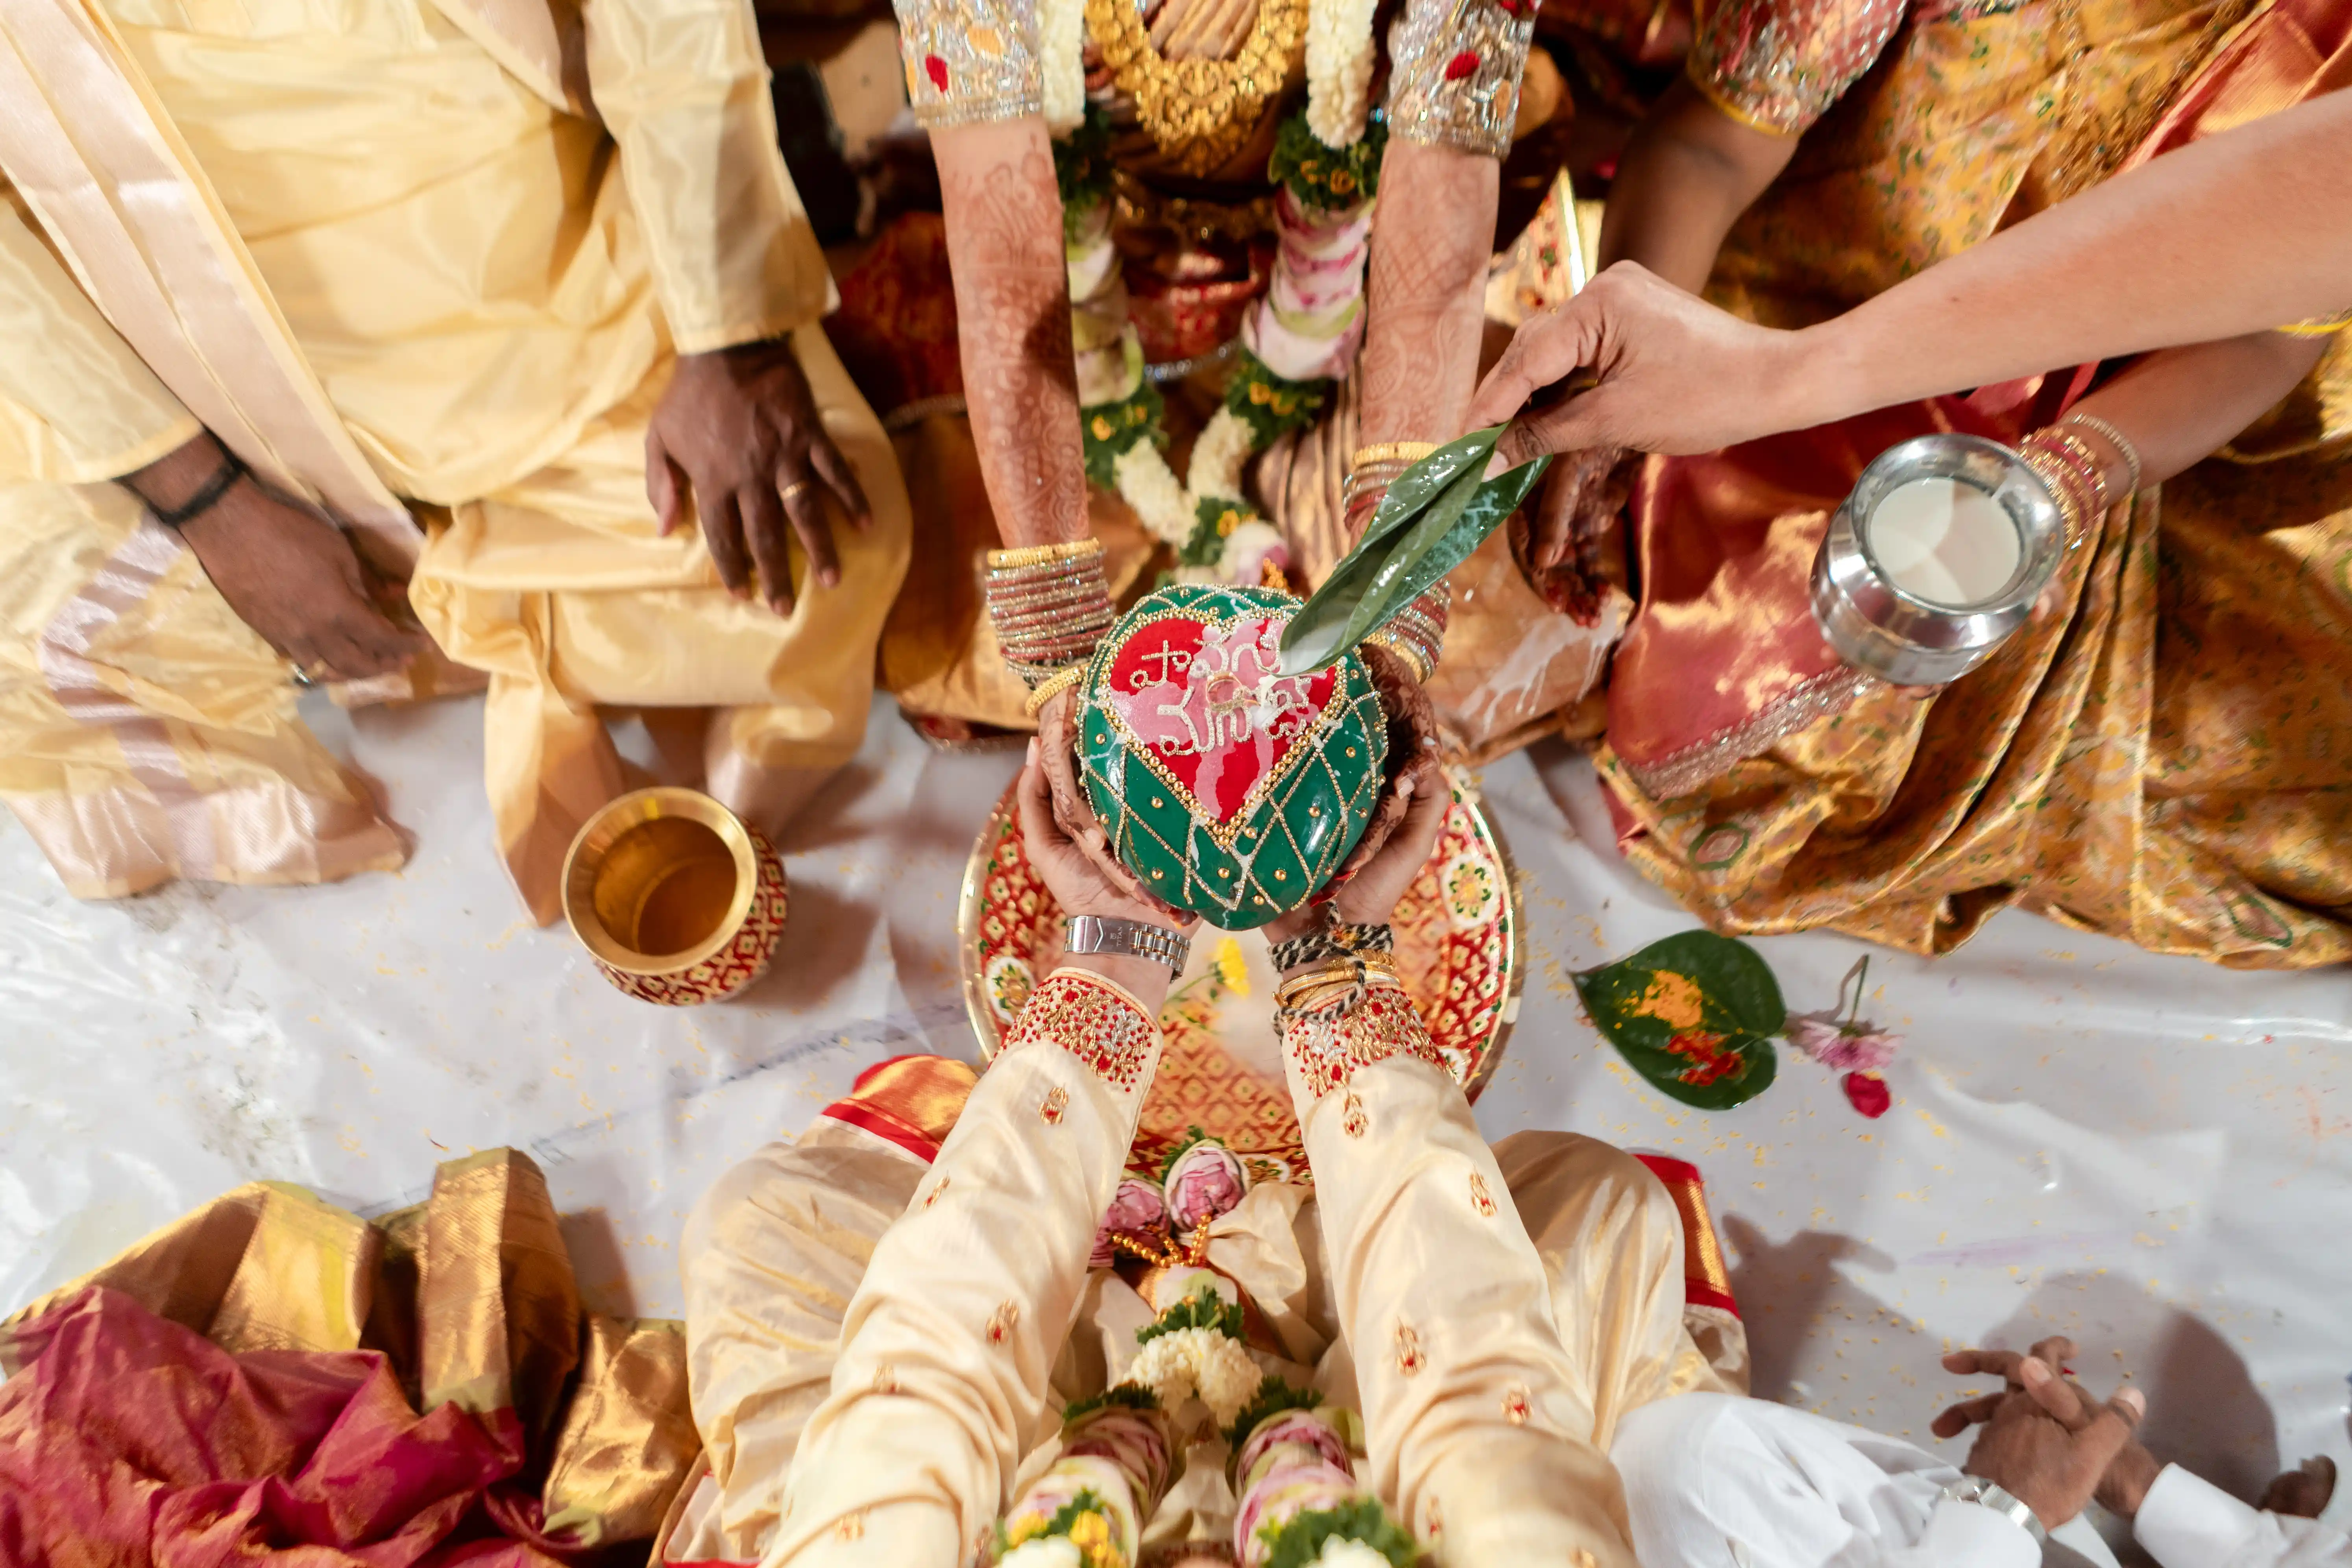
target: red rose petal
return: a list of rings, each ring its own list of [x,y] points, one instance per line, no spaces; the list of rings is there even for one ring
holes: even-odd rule
[[[1480,57],[1476,51],[1465,49],[1455,56],[1446,64],[1444,78],[1448,81],[1460,80],[1473,74],[1479,68]]]
[[[1891,1092],[1885,1079],[1875,1072],[1855,1071],[1845,1075],[1841,1083],[1849,1101],[1864,1117],[1874,1120],[1882,1116],[1890,1109],[1892,1101]]]
[[[947,64],[941,57],[931,55],[927,57],[924,62],[925,70],[935,89],[943,92],[948,89],[949,75]]]

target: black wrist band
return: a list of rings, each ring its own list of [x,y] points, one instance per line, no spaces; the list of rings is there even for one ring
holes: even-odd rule
[[[225,447],[220,447],[222,464],[194,493],[178,507],[167,510],[141,495],[157,522],[175,531],[199,517],[217,504],[247,471],[240,460]]]
[[[1325,927],[1272,945],[1269,957],[1278,974],[1306,963],[1366,952],[1391,952],[1393,949],[1393,931],[1389,924],[1349,924],[1327,917]]]

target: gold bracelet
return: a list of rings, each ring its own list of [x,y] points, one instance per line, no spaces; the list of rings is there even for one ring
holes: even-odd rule
[[[2116,448],[2126,466],[2128,477],[2128,486],[2124,500],[2137,493],[2141,485],[2144,469],[2141,457],[2135,445],[2118,426],[2100,416],[2077,412],[2069,414],[2060,424],[2078,426],[2099,435]]]
[[[1433,671],[1433,667],[1419,647],[1409,639],[1394,636],[1384,630],[1367,635],[1363,639],[1364,646],[1381,648],[1394,656],[1406,666],[1417,684],[1426,685]]]
[[[1030,692],[1024,702],[1024,713],[1034,719],[1053,699],[1076,686],[1084,679],[1088,665],[1083,662],[1066,667],[1040,683]]]
[[[1375,463],[1402,460],[1409,466],[1429,457],[1439,449],[1440,443],[1402,441],[1378,444],[1356,449],[1350,458],[1349,466],[1351,469]]]
[[[1335,1004],[1360,1000],[1363,991],[1373,988],[1401,989],[1402,983],[1391,954],[1375,950],[1334,954],[1315,968],[1293,976],[1278,985],[1275,998],[1278,1013],[1319,1012]]]
[[[992,570],[1017,568],[1100,554],[1104,548],[1099,539],[1090,538],[1042,545],[988,551],[986,564]]]
[[[2069,551],[2081,546],[2086,531],[2079,491],[2080,479],[2064,460],[2048,448],[2030,444],[2021,449],[2021,458],[2044,484],[2061,513],[2063,530]]]

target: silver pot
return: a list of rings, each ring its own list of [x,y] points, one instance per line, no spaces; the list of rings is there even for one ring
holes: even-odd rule
[[[1814,563],[1811,588],[1812,607],[1826,640],[1848,665],[1896,685],[1936,685],[1954,680],[1982,662],[2022,623],[2053,576],[2066,547],[2063,517],[2044,482],[2010,448],[1987,439],[1959,434],[1935,434],[1906,440],[1880,454],[1867,466],[1833,517]],[[1866,522],[1880,503],[1898,487],[1924,479],[1948,479],[1990,495],[2018,529],[2019,561],[2009,580],[1990,596],[1962,607],[1938,604],[1898,587],[1871,549]]]

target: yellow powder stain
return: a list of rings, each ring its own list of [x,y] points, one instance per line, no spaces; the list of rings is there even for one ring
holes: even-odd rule
[[[1927,1127],[1932,1135],[1940,1139],[1949,1140],[1950,1136],[1949,1131],[1925,1109],[1917,1109],[1914,1111]]]
[[[1662,971],[1654,974],[1651,984],[1631,1010],[1633,1016],[1654,1018],[1675,1029],[1696,1028],[1704,1018],[1704,992],[1687,976]]]

